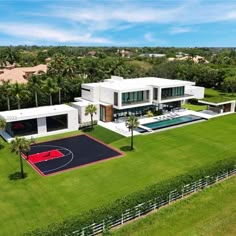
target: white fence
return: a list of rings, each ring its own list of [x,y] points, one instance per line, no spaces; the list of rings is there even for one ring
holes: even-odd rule
[[[205,188],[210,185],[211,185],[236,173],[236,165],[233,170],[222,173],[217,175],[211,176],[207,176],[203,179],[199,179],[199,180],[188,184],[184,186],[178,190],[174,190],[170,192],[168,196],[159,196],[149,201],[140,204],[131,209],[127,209],[126,211],[122,213],[119,219],[112,219],[111,217],[104,221],[99,223],[95,223],[88,226],[78,231],[74,231],[72,235],[79,236],[93,236],[104,232],[109,229],[123,224],[129,221],[139,217],[157,209],[172,202],[184,197],[185,196],[198,191]]]

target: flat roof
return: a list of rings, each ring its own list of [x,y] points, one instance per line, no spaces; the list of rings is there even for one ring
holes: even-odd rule
[[[181,86],[192,85],[196,84],[194,82],[179,80],[166,79],[162,78],[152,77],[144,77],[142,78],[125,79],[117,78],[119,79],[114,78],[105,80],[104,82],[92,83],[83,84],[83,85],[91,87],[95,87],[108,88],[115,90],[119,90],[140,89],[150,89],[150,87],[176,87]]]
[[[71,111],[78,110],[70,106],[63,104],[60,105],[45,106],[30,108],[22,109],[0,112],[0,117],[3,117],[7,122],[12,121],[22,120],[38,118],[50,116],[59,114],[68,113],[66,112]]]
[[[101,102],[91,101],[84,99],[81,97],[77,97],[73,99],[76,101],[71,103],[72,104],[82,106],[86,106],[91,104],[98,105],[103,105],[107,106],[108,105],[112,105],[107,103]]]
[[[205,104],[209,105],[218,106],[231,103],[231,104],[236,102],[234,101],[236,100],[230,100],[220,101],[220,100],[213,102],[215,101],[207,100],[198,100],[199,103]]]

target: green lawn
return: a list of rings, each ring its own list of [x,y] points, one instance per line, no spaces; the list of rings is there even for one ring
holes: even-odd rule
[[[190,109],[188,110],[199,111],[206,110],[207,108],[207,106],[205,105],[199,105],[201,104],[197,105],[188,103],[184,104],[181,106],[184,108]]]
[[[194,195],[184,200],[175,203],[169,207],[160,209],[158,212],[143,219],[137,220],[136,222],[129,224],[118,230],[113,232],[112,235],[117,236],[142,236],[144,235],[153,236],[157,235],[162,236],[194,236],[198,235],[205,236],[223,236],[236,235],[236,229],[235,225],[236,221],[236,177],[234,177]]]
[[[142,189],[147,186],[180,174],[185,172],[217,161],[224,158],[231,157],[236,154],[236,144],[235,140],[236,128],[236,114],[215,119],[158,133],[146,135],[142,135],[135,137],[135,151],[131,152],[127,152],[125,156],[104,162],[73,170],[52,176],[42,177],[35,172],[30,166],[25,163],[25,170],[28,175],[26,179],[22,180],[10,180],[9,176],[19,170],[19,163],[18,159],[15,155],[10,153],[8,145],[4,145],[0,151],[0,164],[1,168],[0,175],[0,224],[1,226],[0,235],[19,235],[27,230],[37,227],[45,226],[50,223],[60,221],[65,217],[75,215],[89,209],[100,206],[123,196]],[[124,151],[130,140],[108,131],[104,131],[102,127],[98,127],[90,133],[108,143],[112,140],[111,145]]]

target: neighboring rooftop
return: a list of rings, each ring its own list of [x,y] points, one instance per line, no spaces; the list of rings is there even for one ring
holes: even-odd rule
[[[27,78],[31,75],[34,74],[36,75],[42,73],[40,72],[46,73],[47,71],[47,65],[41,64],[33,67],[21,67],[10,69],[0,69],[0,84],[1,82],[1,81],[5,81],[9,80],[11,84],[12,83],[18,82],[19,83],[24,84],[28,82]]]

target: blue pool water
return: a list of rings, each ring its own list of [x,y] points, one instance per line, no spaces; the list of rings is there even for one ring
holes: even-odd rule
[[[149,132],[147,130],[140,127],[138,127],[134,129],[136,131],[140,133],[142,133]]]
[[[151,128],[153,130],[161,129],[164,128],[177,125],[191,122],[199,120],[204,120],[202,119],[204,118],[193,115],[187,115],[179,117],[178,117],[166,120],[163,120],[149,123],[143,124],[142,125],[146,127]]]

